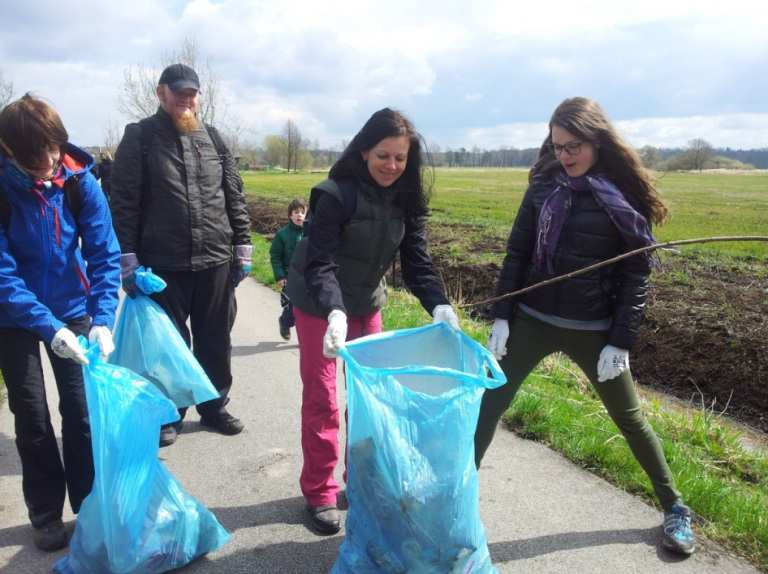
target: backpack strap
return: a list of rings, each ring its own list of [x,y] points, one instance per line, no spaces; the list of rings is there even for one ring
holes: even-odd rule
[[[357,206],[357,191],[355,185],[346,181],[338,182],[329,178],[321,182],[313,187],[310,194],[309,211],[313,212],[319,198],[322,193],[327,193],[337,199],[342,206],[343,214],[343,219],[346,223],[352,218]]]
[[[149,178],[148,158],[151,144],[154,137],[154,131],[152,123],[152,116],[139,121],[140,133],[141,158],[142,192],[142,199],[149,187]]]
[[[226,153],[226,147],[224,143],[218,130],[214,127],[208,124],[204,124],[207,132],[219,156],[223,160]]]
[[[5,192],[0,189],[0,223],[7,231],[10,221],[11,209],[6,196]]]
[[[76,222],[79,222],[79,216],[82,209],[83,200],[80,185],[80,175],[74,174],[65,180],[63,189],[64,193],[64,200],[69,208]]]

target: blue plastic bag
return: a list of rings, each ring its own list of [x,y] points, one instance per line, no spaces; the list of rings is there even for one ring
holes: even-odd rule
[[[113,364],[126,367],[157,385],[159,389],[179,407],[186,407],[216,398],[220,396],[169,317],[161,307],[147,295],[164,290],[167,284],[150,270],[139,266],[135,273],[137,293],[134,298],[128,297],[124,299],[114,332],[115,350],[108,360]]]
[[[198,557],[219,548],[228,541],[229,535],[212,513],[185,491],[158,458],[160,425],[179,419],[177,408],[155,386],[127,369],[102,362],[97,344],[89,348],[86,340],[80,337],[81,344],[86,348],[90,364],[83,368],[86,394],[90,420],[95,474],[92,490],[81,506],[68,554],[54,565],[54,572],[61,574],[155,574],[181,567]]]
[[[494,573],[479,512],[478,481],[474,458],[474,436],[483,390],[500,386],[507,381],[493,356],[473,339],[442,322],[431,326],[372,335],[350,342],[339,353],[346,363],[348,408],[348,462],[347,495],[349,503],[345,536],[333,574],[397,573],[405,574]]]

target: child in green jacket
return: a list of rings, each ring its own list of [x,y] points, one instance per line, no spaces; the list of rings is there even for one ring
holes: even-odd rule
[[[281,337],[285,340],[290,340],[290,330],[294,325],[294,319],[292,305],[285,292],[290,261],[296,246],[303,236],[303,226],[307,208],[306,200],[297,198],[291,201],[288,207],[288,211],[290,222],[277,232],[272,242],[270,250],[270,257],[274,275],[276,281],[281,288],[281,300],[282,312],[278,320]]]

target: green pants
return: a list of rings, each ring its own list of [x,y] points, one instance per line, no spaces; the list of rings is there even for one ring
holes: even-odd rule
[[[499,388],[485,391],[482,402],[475,438],[475,454],[477,468],[492,440],[499,420],[514,398],[523,381],[542,359],[556,351],[564,352],[582,369],[599,395],[610,416],[622,433],[635,457],[649,477],[662,506],[666,510],[681,498],[676,489],[659,440],[643,414],[630,372],[626,371],[614,379],[603,382],[597,382],[597,364],[600,353],[608,341],[608,333],[604,331],[584,331],[560,328],[550,325],[519,311],[510,324],[510,334],[507,345],[507,355],[499,362],[509,382]]]

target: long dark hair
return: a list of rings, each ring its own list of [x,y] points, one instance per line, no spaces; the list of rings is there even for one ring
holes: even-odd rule
[[[529,174],[529,182],[539,177],[549,177],[562,167],[554,154],[551,135],[552,126],[556,125],[581,139],[592,144],[597,150],[596,168],[606,175],[622,192],[628,201],[647,218],[654,223],[659,224],[665,221],[668,215],[668,210],[655,187],[649,174],[645,169],[636,151],[621,138],[597,101],[582,97],[574,97],[565,100],[556,108],[549,122],[549,132],[540,149],[538,158]]]
[[[36,165],[50,146],[55,145],[61,147],[68,142],[68,134],[59,115],[54,108],[44,101],[31,94],[27,93],[19,99],[5,106],[0,113],[0,139],[6,152],[10,151],[12,155],[20,165],[27,167]]]
[[[426,147],[423,143],[423,139],[416,131],[411,121],[400,112],[389,108],[383,108],[372,115],[348,145],[340,157],[330,169],[329,178],[336,181],[351,177],[369,179],[367,167],[361,154],[370,150],[385,138],[407,136],[410,142],[405,171],[395,183],[396,201],[409,215],[426,215],[434,177],[430,162],[425,161]],[[426,182],[423,171],[428,171],[428,179]],[[428,164],[429,169],[423,170],[424,164]]]

